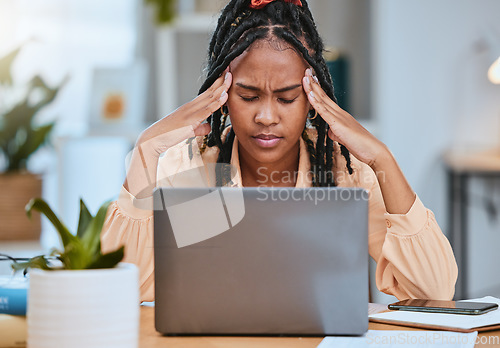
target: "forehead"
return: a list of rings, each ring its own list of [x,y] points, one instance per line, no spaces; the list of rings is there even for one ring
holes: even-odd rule
[[[231,62],[230,69],[233,74],[235,79],[239,77],[253,80],[264,79],[268,80],[299,79],[304,75],[304,71],[308,66],[303,57],[289,44],[281,40],[275,39],[263,39],[255,42],[242,54]]]

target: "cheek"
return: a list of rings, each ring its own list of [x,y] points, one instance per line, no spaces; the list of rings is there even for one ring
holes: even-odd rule
[[[233,94],[229,92],[229,96],[225,106],[227,106],[231,121],[233,124],[239,122],[241,119],[241,115],[246,113],[245,112],[245,106],[239,99],[238,101],[238,96],[231,95]]]
[[[310,107],[308,101],[298,101],[296,105],[287,112],[287,116],[284,122],[286,122],[290,127],[294,129],[299,129],[301,133],[306,123],[307,117]]]
[[[295,114],[289,114],[289,118],[288,116],[287,119],[286,125],[287,131],[290,135],[294,135],[301,134],[305,126],[306,122],[306,115],[301,111],[302,112],[298,112]]]

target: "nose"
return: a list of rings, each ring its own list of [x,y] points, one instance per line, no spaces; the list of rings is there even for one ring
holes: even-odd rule
[[[267,102],[269,103],[262,103],[259,107],[256,113],[255,118],[255,122],[263,125],[264,126],[268,126],[279,123],[280,118],[277,111],[273,106],[271,102]]]

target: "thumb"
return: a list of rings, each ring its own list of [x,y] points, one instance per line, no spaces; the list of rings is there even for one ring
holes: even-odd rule
[[[206,123],[202,123],[194,129],[194,132],[196,136],[202,136],[210,134],[211,128],[210,124]]]
[[[331,129],[329,129],[328,132],[328,136],[334,141],[338,141],[338,139]]]

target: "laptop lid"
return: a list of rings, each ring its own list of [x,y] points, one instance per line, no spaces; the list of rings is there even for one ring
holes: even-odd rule
[[[358,335],[366,333],[368,325],[368,192],[359,188],[222,188],[159,188],[154,191],[155,305],[156,330],[165,334],[217,335],[222,334],[251,335]]]

